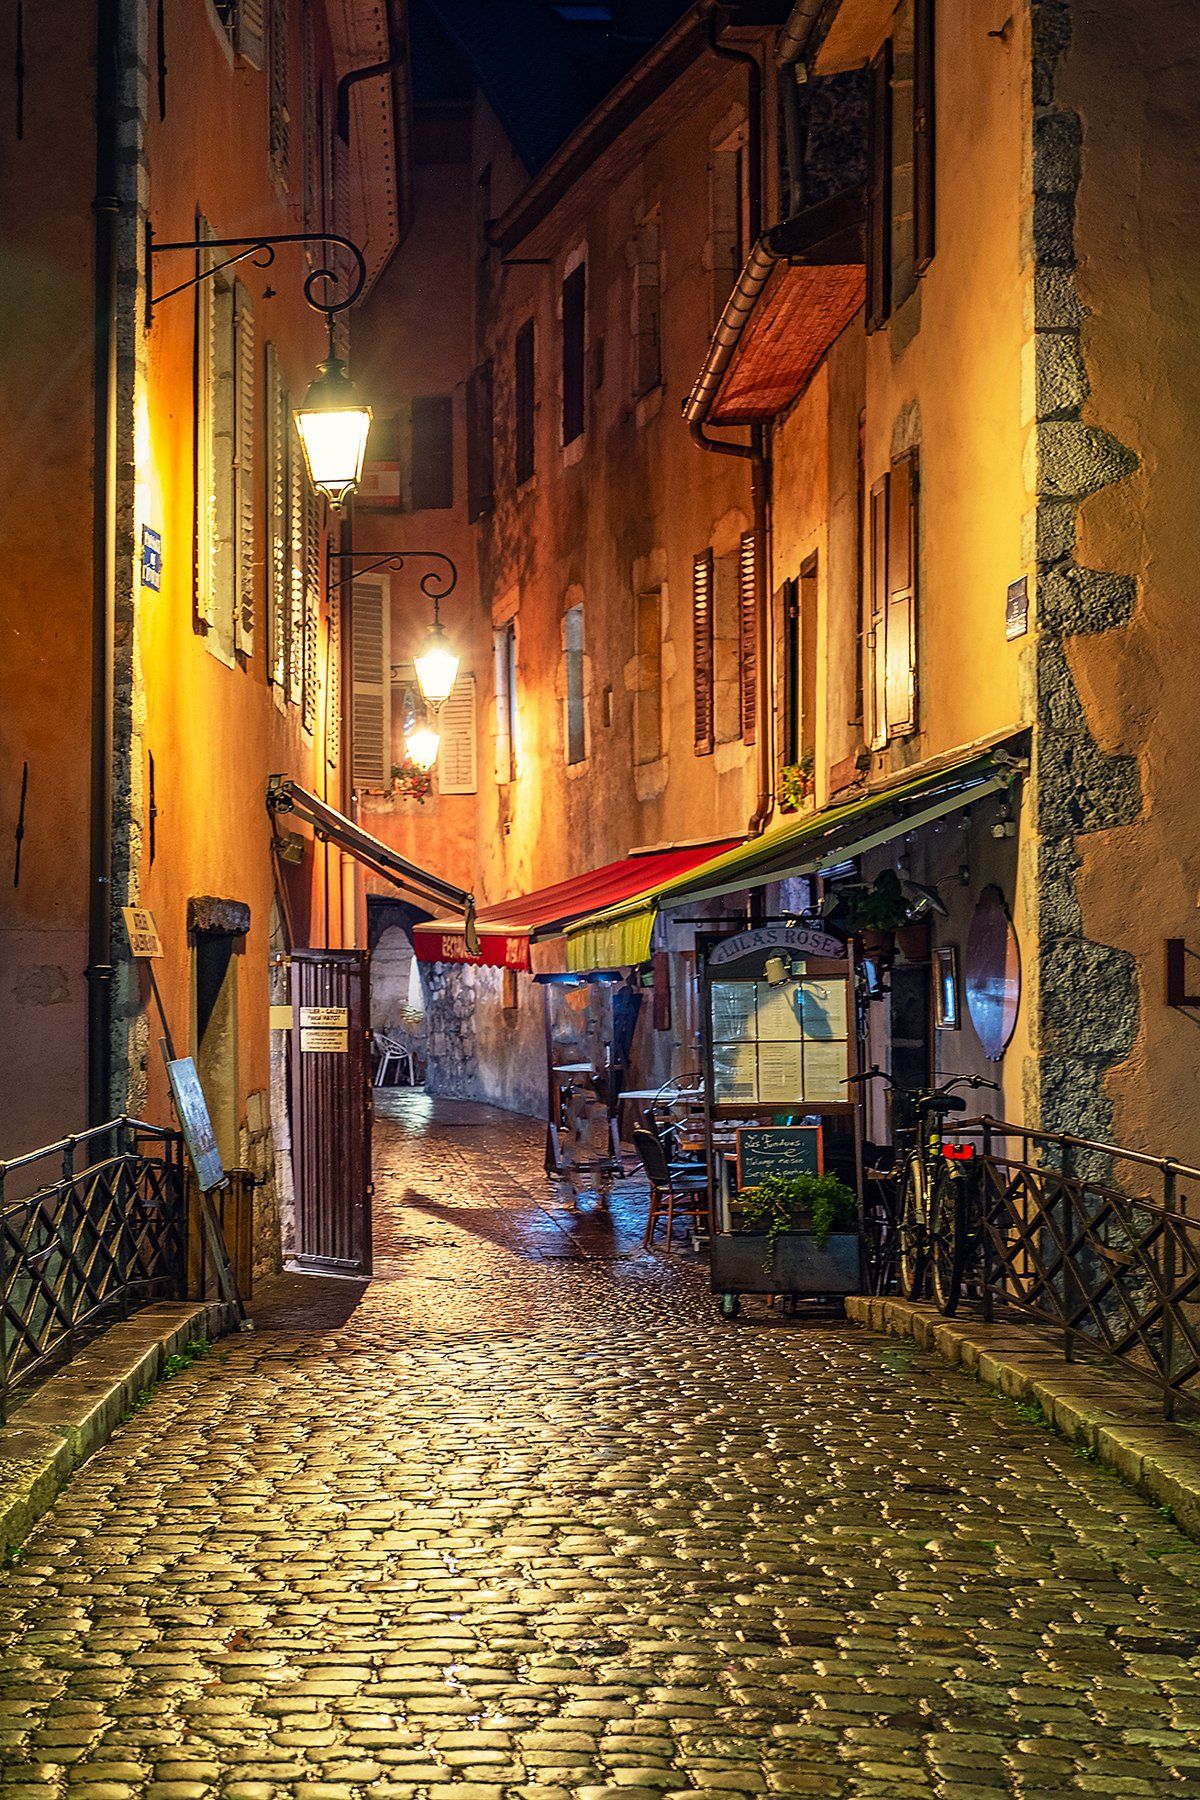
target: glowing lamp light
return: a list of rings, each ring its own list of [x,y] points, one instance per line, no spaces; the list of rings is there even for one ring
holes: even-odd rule
[[[410,760],[422,771],[429,771],[437,761],[440,745],[440,737],[438,732],[428,725],[423,725],[418,727],[407,736],[405,743]]]
[[[438,709],[448,698],[454,687],[461,659],[451,648],[446,638],[444,629],[436,618],[420,654],[414,659],[419,689],[426,703]]]
[[[341,359],[332,355],[319,365],[320,375],[310,384],[302,405],[293,413],[312,485],[327,497],[335,511],[361,481],[372,410],[361,401]]]

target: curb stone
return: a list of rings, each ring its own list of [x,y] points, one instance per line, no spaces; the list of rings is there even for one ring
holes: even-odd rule
[[[149,1306],[101,1334],[30,1395],[0,1429],[0,1552],[11,1552],[62,1491],[75,1469],[106,1441],[131,1410],[138,1395],[159,1378],[167,1358],[198,1337],[215,1339],[230,1329],[229,1309],[223,1303],[167,1302]]]
[[[1182,1531],[1200,1541],[1200,1433],[1163,1420],[1159,1401],[1093,1365],[1067,1364],[1058,1352],[1027,1330],[975,1320],[945,1319],[932,1306],[873,1296],[851,1296],[846,1299],[846,1319],[872,1330],[912,1340],[1015,1401],[1039,1406],[1055,1429],[1161,1506],[1169,1508]]]

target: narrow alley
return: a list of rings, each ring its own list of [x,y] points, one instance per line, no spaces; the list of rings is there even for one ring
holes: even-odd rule
[[[397,1092],[377,1124],[376,1278],[370,1285],[286,1277],[255,1310],[258,1325],[167,1382],[84,1468],[3,1577],[3,1795],[80,1800],[386,1800],[565,1800],[711,1790],[825,1796],[1200,1795],[1200,1590],[1180,1578],[1195,1551],[1152,1506],[1010,1405],[927,1356],[840,1323],[719,1322],[700,1267],[641,1252],[639,1193],[619,1194],[612,1217],[557,1210],[541,1171],[542,1135],[533,1123],[485,1108]]]

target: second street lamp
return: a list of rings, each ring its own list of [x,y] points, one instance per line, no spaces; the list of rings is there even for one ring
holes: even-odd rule
[[[330,576],[328,593],[333,594],[355,577],[386,569],[399,573],[410,560],[427,560],[444,565],[444,573],[432,568],[418,582],[422,592],[434,603],[433,623],[418,654],[414,659],[418,686],[423,700],[437,711],[451,695],[458,675],[460,657],[449,641],[440,620],[439,601],[449,597],[457,584],[458,572],[453,559],[444,552],[417,550],[363,550],[330,552],[330,566],[336,558],[350,565],[369,558],[365,567],[360,567],[336,582]]]
[[[434,607],[434,621],[420,652],[414,659],[418,685],[424,700],[437,711],[449,697],[456,682],[460,661],[458,654],[451,647],[440,621],[436,597]]]
[[[361,479],[372,415],[371,408],[362,402],[342,362],[334,353],[331,327],[329,357],[319,365],[319,376],[310,384],[301,407],[295,408],[294,417],[312,485],[327,497],[333,509],[338,511],[347,495],[356,489]]]

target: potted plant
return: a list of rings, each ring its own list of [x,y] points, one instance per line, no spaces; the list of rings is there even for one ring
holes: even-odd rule
[[[772,1261],[777,1242],[788,1234],[808,1235],[818,1250],[824,1250],[832,1235],[858,1231],[858,1203],[854,1191],[834,1174],[827,1172],[819,1174],[767,1175],[756,1184],[741,1191],[735,1206],[744,1230],[765,1239],[767,1260]]]
[[[853,1190],[832,1173],[768,1176],[741,1191],[733,1208],[732,1231],[715,1235],[711,1244],[711,1280],[713,1292],[721,1296],[721,1313],[731,1318],[737,1315],[739,1295],[752,1293],[791,1296],[834,1296],[861,1291],[858,1201]]]
[[[814,756],[812,751],[806,751],[797,763],[784,765],[781,770],[781,809],[796,813],[812,802],[815,790]]]
[[[422,804],[432,791],[433,779],[431,769],[424,768],[409,758],[393,766],[392,772],[394,784],[401,797],[413,799]]]
[[[912,908],[904,893],[898,873],[891,869],[883,869],[871,885],[852,884],[837,889],[834,906],[828,916],[828,923],[856,937],[863,954],[888,961],[894,953],[896,932],[912,923]]]

